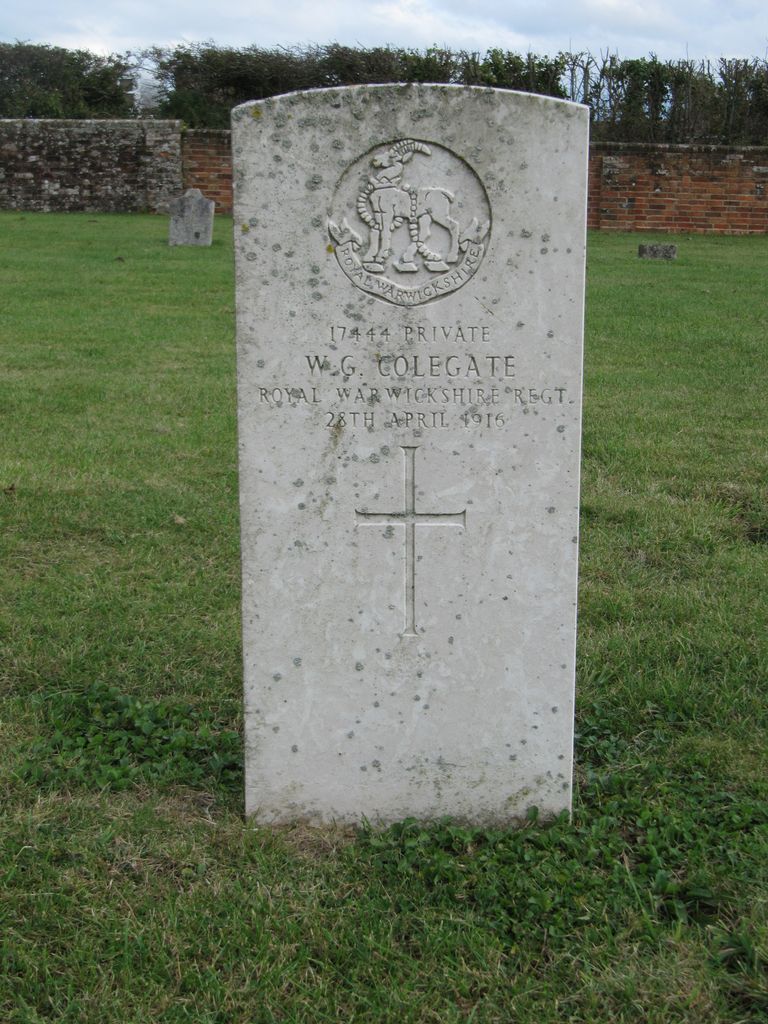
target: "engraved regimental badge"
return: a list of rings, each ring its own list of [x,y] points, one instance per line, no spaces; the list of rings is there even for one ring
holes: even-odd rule
[[[376,297],[398,305],[415,306],[444,297],[464,285],[475,275],[485,255],[491,224],[490,206],[483,184],[467,162],[443,146],[421,140],[403,139],[376,147],[351,164],[340,180],[333,201],[333,217],[327,224],[340,268],[355,286]]]

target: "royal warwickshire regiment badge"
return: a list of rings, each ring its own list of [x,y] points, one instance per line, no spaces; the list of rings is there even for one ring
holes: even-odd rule
[[[333,218],[327,222],[339,267],[356,287],[384,301],[403,306],[414,306],[437,300],[460,288],[476,274],[484,257],[490,236],[491,212],[487,194],[477,174],[464,159],[437,143],[420,140],[402,139],[376,147],[351,164],[340,180],[333,202]]]

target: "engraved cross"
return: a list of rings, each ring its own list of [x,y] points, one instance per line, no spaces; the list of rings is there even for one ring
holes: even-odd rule
[[[458,526],[465,529],[466,523],[466,509],[455,513],[416,513],[416,496],[415,467],[417,446],[401,446],[404,456],[404,510],[399,512],[367,512],[356,510],[356,521],[365,525],[401,525],[405,527],[405,627],[401,635],[406,636],[417,636],[415,614],[416,540],[416,526]]]

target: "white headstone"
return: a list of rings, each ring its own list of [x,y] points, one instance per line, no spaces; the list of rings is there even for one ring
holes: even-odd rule
[[[169,224],[169,245],[210,246],[212,241],[215,201],[206,198],[200,190],[195,188],[187,190],[183,195],[168,202],[167,209],[171,216]]]
[[[583,299],[588,113],[582,106],[532,95],[451,86],[366,86],[295,94],[240,106],[233,113],[246,730],[247,812],[263,822],[430,819],[446,815],[473,823],[514,823],[534,805],[545,818],[571,806]]]

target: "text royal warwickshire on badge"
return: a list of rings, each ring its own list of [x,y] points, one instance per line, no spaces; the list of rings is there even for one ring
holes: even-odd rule
[[[294,94],[238,107],[233,114],[246,740],[246,810],[262,822],[394,821],[409,816],[502,824],[521,820],[534,805],[545,818],[570,807],[571,786],[587,134],[587,108],[543,97],[445,86],[369,86]]]

